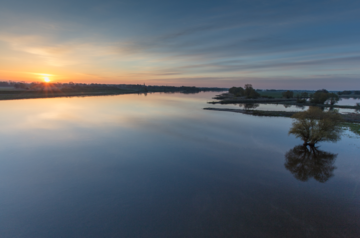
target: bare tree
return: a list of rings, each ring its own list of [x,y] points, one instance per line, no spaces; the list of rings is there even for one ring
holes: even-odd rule
[[[313,146],[317,143],[321,141],[328,141],[335,142],[340,139],[341,130],[340,123],[342,120],[342,116],[336,110],[332,111],[324,112],[318,107],[310,107],[307,111],[296,113],[291,117],[295,119],[289,132],[289,134],[294,134],[297,138],[301,138],[304,142],[304,146],[308,145]]]

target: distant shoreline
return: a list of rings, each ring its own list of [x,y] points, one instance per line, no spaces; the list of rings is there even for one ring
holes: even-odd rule
[[[88,92],[84,91],[66,92],[60,92],[40,91],[0,91],[0,100],[11,100],[28,99],[47,98],[68,97],[94,96],[118,95],[125,94],[129,94],[136,93],[138,92],[132,91],[96,91]]]
[[[356,109],[360,109],[358,106],[342,105],[319,104],[311,103],[310,102],[298,103],[295,98],[286,99],[284,98],[275,98],[271,99],[265,98],[254,99],[240,98],[231,98],[221,97],[221,95],[218,96],[213,99],[217,99],[220,101],[212,101],[207,103],[210,104],[239,104],[237,103],[244,104],[255,104],[253,103],[270,104],[290,105],[299,106],[309,106],[326,107],[339,108]]]
[[[58,90],[54,91],[48,90],[35,91],[29,90],[0,90],[0,100],[10,100],[31,99],[50,98],[69,97],[73,97],[96,96],[110,96],[130,94],[137,94],[160,93],[179,93],[190,94],[208,91],[212,91],[210,90],[188,91],[168,91],[164,90],[152,91],[142,91],[127,89],[95,89],[87,90],[81,89],[79,90]]]
[[[236,109],[222,108],[204,108],[204,110],[221,111],[232,112],[239,113],[256,116],[275,117],[292,117],[295,113],[299,113],[298,112],[290,111],[275,111],[255,110]],[[360,123],[360,114],[354,113],[347,113],[345,114],[341,114],[345,122],[351,122]]]

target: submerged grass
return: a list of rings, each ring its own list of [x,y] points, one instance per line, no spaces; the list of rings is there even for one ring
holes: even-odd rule
[[[360,123],[347,122],[343,122],[341,125],[343,129],[349,130],[355,134],[360,136]]]

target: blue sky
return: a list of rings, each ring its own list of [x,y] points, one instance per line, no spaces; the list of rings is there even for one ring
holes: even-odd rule
[[[6,1],[0,0],[0,80],[14,80],[35,81],[46,75],[59,82],[143,83],[150,84],[175,85],[216,86],[223,87],[240,86],[251,82],[255,88],[304,89],[360,89],[360,1],[253,1],[234,0],[230,1],[109,1],[75,0],[71,1],[35,0],[18,0]]]

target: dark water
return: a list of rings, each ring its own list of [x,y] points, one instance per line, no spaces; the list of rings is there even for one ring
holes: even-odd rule
[[[326,153],[334,155],[331,162],[302,164],[295,158],[289,160],[284,156],[302,142],[287,134],[292,122],[289,118],[265,118],[233,113],[201,110],[215,93],[202,93],[194,95],[171,94],[131,95],[100,97],[42,99],[7,101],[0,101],[1,112],[0,125],[0,237],[48,238],[57,237],[155,237],[360,237],[360,139],[348,131],[339,143],[321,143],[319,149]]]

